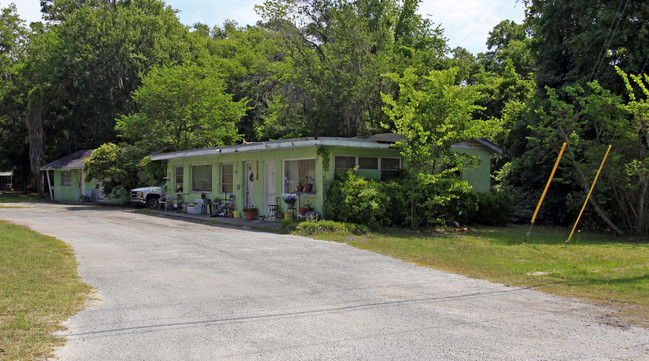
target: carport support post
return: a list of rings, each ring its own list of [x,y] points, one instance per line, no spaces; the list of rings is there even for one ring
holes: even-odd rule
[[[45,170],[47,177],[48,184],[48,188],[50,196],[50,200],[53,200],[52,189],[51,183],[50,180],[49,170]]]
[[[552,171],[538,204],[532,218],[530,228],[526,234],[525,243],[527,243],[531,234],[531,231],[535,221],[535,219],[549,187],[559,164],[567,144],[568,143],[564,142],[559,154]]]

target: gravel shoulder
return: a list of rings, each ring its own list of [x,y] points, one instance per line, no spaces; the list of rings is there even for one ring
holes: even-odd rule
[[[69,341],[56,352],[60,360],[206,360],[336,360],[359,359],[386,360],[649,360],[649,329],[623,323],[612,309],[522,288],[510,287],[421,267],[342,244],[300,237],[201,224],[137,213],[126,209],[46,204],[25,204],[23,208],[0,208],[0,219],[28,226],[38,232],[56,237],[72,245],[80,263],[79,271],[84,281],[98,288],[97,300],[67,322],[68,330],[62,333]]]

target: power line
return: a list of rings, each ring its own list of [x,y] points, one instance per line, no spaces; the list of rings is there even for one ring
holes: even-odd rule
[[[615,16],[612,22],[599,54],[592,73],[589,79],[589,83],[595,80],[598,74],[605,57],[606,52],[612,43],[614,37],[616,33],[623,16],[625,10],[628,4],[628,0],[624,3],[624,7],[620,13],[620,9],[624,0],[621,0],[616,12]],[[613,25],[615,25],[615,29],[611,32]]]
[[[612,43],[622,19],[628,4],[628,0],[620,0],[619,4],[606,36],[603,44],[590,76],[588,82],[592,82],[596,80],[604,60],[606,52]],[[581,98],[582,100],[587,98],[590,95],[591,89],[586,83],[585,91]],[[574,118],[573,124],[577,121],[582,107],[580,101],[574,114],[578,115]],[[621,7],[624,2],[624,8]]]
[[[510,0],[505,0],[499,8],[488,17],[470,33],[463,39],[458,43],[458,47],[459,46],[466,40],[470,37],[484,25],[506,5],[509,1]]]

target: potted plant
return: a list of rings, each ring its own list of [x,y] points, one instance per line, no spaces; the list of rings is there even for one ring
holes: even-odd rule
[[[235,207],[233,206],[229,206],[227,207],[228,213],[229,218],[234,218],[234,213]]]
[[[296,186],[297,192],[303,192],[304,190],[304,180],[302,179],[298,182],[300,183]]]
[[[313,190],[313,185],[312,180],[310,176],[307,176],[305,180],[304,181],[304,192],[312,192]]]
[[[243,210],[245,214],[246,220],[256,220],[258,216],[258,210],[255,206],[251,205],[252,206],[247,206],[243,208]]]
[[[305,214],[313,210],[312,206],[310,201],[307,201],[305,205],[300,207],[299,208],[299,214],[302,216],[307,215]]]
[[[288,208],[294,208],[295,206],[296,200],[297,200],[295,196],[291,195],[289,195],[284,197],[283,198],[284,202],[287,204]]]

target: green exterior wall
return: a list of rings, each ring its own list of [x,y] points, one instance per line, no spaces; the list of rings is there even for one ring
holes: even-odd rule
[[[191,192],[191,165],[211,165],[211,189],[206,194],[209,199],[223,199],[226,195],[221,192],[221,164],[233,163],[233,192],[235,196],[235,206],[237,210],[242,210],[245,205],[246,170],[245,166],[248,161],[252,163],[254,175],[253,188],[253,205],[257,207],[261,216],[267,214],[268,210],[265,204],[265,163],[269,161],[275,161],[276,170],[275,175],[275,196],[279,197],[293,190],[284,190],[284,160],[315,159],[315,174],[310,175],[314,181],[314,192],[301,196],[301,205],[309,201],[315,210],[322,213],[324,198],[324,190],[334,178],[334,162],[335,156],[373,157],[390,158],[401,158],[397,149],[373,149],[367,148],[322,146],[319,153],[316,147],[311,147],[280,149],[270,149],[262,151],[249,151],[168,159],[167,164],[168,194],[181,197],[183,202],[190,203],[197,199],[201,198],[201,192]],[[458,148],[457,151],[465,151],[480,157],[482,163],[475,169],[469,170],[462,175],[477,191],[488,192],[490,183],[489,177],[490,165],[490,153],[484,149]],[[179,193],[174,192],[175,176],[174,171],[177,166],[183,166],[183,192]],[[380,170],[365,170],[359,169],[358,173],[368,178],[375,179],[380,179]],[[280,202],[280,206],[283,210],[287,209],[285,202]],[[323,158],[327,158],[327,165],[323,164]]]
[[[487,150],[480,148],[451,147],[452,151],[467,153],[479,157],[479,163],[475,168],[471,168],[462,173],[462,179],[466,180],[477,192],[490,192],[490,166],[491,158],[490,154]]]
[[[50,179],[54,185],[53,188],[53,194],[54,200],[64,202],[78,202],[81,195],[81,185],[80,181],[81,173],[81,169],[71,169],[71,180],[70,185],[62,186],[62,170],[48,170]],[[97,190],[95,187],[97,183],[95,179],[90,182],[85,182],[85,180],[81,180],[85,185],[86,194],[89,190],[93,190],[93,195],[96,199]]]

